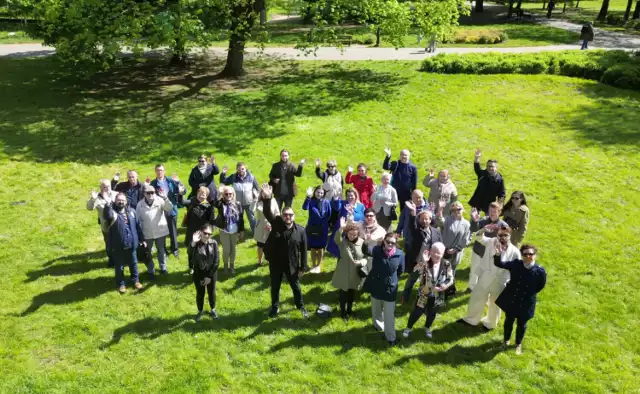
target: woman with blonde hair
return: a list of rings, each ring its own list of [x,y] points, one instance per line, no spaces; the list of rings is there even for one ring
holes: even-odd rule
[[[397,214],[395,210],[398,203],[398,195],[394,187],[390,185],[391,179],[391,174],[387,172],[382,174],[381,180],[382,184],[378,186],[373,194],[371,199],[373,202],[373,208],[376,213],[376,218],[379,225],[384,228],[386,232],[390,231],[392,221],[397,219]]]
[[[359,228],[357,224],[353,222],[348,222],[344,217],[340,221],[340,227],[333,238],[340,250],[340,257],[337,263],[332,279],[332,285],[339,289],[340,297],[340,311],[342,319],[347,322],[352,313],[355,292],[360,286],[362,279],[359,272],[362,267],[366,266],[368,261],[364,252],[367,248],[364,240],[359,235]]]
[[[228,273],[228,268],[230,264],[231,274],[235,274],[235,260],[237,243],[243,238],[244,232],[244,222],[242,205],[236,200],[234,188],[229,186],[222,186],[219,190],[219,194],[220,198],[213,203],[217,211],[217,215],[214,221],[215,226],[220,229],[220,238],[223,249],[223,260],[225,273]]]
[[[270,204],[273,194],[272,189],[268,183],[264,183],[261,188],[257,203],[255,208],[256,224],[254,235],[254,239],[257,244],[258,265],[261,266],[263,263],[263,251],[270,232],[271,227],[269,222],[266,218],[264,213],[265,207],[263,201],[268,201],[266,209],[270,209],[272,217],[280,216],[280,210],[277,204]]]
[[[456,291],[455,280],[456,269],[462,260],[464,250],[468,244],[470,239],[470,222],[463,218],[464,209],[462,203],[458,201],[454,201],[450,206],[450,215],[446,217],[443,216],[443,211],[447,202],[443,200],[440,203],[437,214],[437,224],[441,231],[443,242],[445,248],[443,259],[450,262],[454,283],[447,290],[447,295],[455,295]]]

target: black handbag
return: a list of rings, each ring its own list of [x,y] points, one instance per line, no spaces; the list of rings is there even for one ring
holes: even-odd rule
[[[136,251],[136,255],[139,263],[140,262],[147,264],[151,259],[151,255],[147,248],[140,246],[139,246]]]
[[[391,221],[398,220],[398,218],[396,210],[396,205],[395,205],[391,207],[390,215],[390,219]]]
[[[312,225],[308,225],[307,228],[308,233],[312,236],[317,237],[321,236],[323,228],[324,227],[320,224],[316,224]]]

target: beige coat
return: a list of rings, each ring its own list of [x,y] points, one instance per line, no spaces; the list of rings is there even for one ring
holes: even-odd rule
[[[341,290],[358,289],[363,279],[358,274],[358,268],[367,264],[367,260],[362,250],[364,240],[359,237],[354,244],[341,235],[344,231],[340,230],[336,232],[334,239],[340,250],[340,258],[337,263],[332,279],[332,285]]]
[[[266,228],[268,222],[265,217],[264,213],[264,209],[262,201],[258,201],[255,208],[256,224],[254,235],[254,240],[257,242],[265,243],[268,237],[270,232]],[[280,215],[280,211],[276,204],[271,203],[271,212],[274,218],[275,217]]]
[[[97,210],[98,216],[98,221],[101,226],[102,233],[108,232],[109,226],[103,219],[103,215],[104,209],[107,205],[115,201],[115,197],[117,196],[118,192],[112,190],[110,193],[110,202],[108,202],[103,198],[102,198],[101,194],[98,194],[98,198],[94,199],[90,198],[87,202],[86,206],[88,210]]]
[[[504,212],[504,220],[512,229],[511,237],[510,237],[512,244],[518,246],[524,239],[527,229],[530,217],[530,213],[529,209],[525,204],[517,208],[512,205],[509,210]]]
[[[171,212],[173,208],[173,205],[169,199],[164,199],[158,196],[154,196],[154,200],[150,207],[143,198],[137,205],[136,212],[145,240],[155,239],[169,235],[168,225],[165,214]]]
[[[457,200],[458,194],[456,187],[450,180],[443,184],[440,184],[437,177],[433,178],[428,174],[423,181],[423,185],[429,188],[429,194],[427,199],[430,204],[434,204],[437,208],[440,199],[443,198],[448,203],[443,210],[443,216],[449,216],[450,212],[451,203]]]

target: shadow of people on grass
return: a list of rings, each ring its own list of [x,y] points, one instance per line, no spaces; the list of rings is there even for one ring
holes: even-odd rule
[[[367,348],[376,351],[380,351],[388,349],[388,344],[382,333],[378,332],[369,326],[350,329],[346,331],[321,333],[307,334],[300,335],[275,345],[271,347],[270,352],[277,352],[289,348],[297,348],[310,347],[314,348],[327,347],[340,347],[335,353],[340,354],[345,353],[354,348]]]
[[[489,362],[499,353],[503,351],[502,342],[498,341],[491,341],[478,346],[467,347],[460,345],[455,345],[449,349],[443,352],[431,353],[425,353],[418,355],[404,356],[393,363],[393,366],[401,365],[415,359],[426,365],[441,365],[458,366],[466,364],[483,363]]]
[[[49,276],[62,276],[86,273],[95,269],[106,268],[105,262],[107,257],[105,251],[96,251],[64,256],[50,260],[43,264],[43,268],[27,272],[27,279],[23,280],[26,283],[35,281],[42,277]],[[96,263],[89,260],[101,259],[101,263]],[[58,264],[58,262],[72,261],[68,264]]]

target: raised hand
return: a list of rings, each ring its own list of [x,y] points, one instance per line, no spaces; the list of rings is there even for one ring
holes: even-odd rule
[[[499,238],[495,238],[494,241],[495,254],[498,255],[502,253],[505,249],[498,239]]]
[[[90,194],[90,198],[93,200],[96,200],[98,197],[98,193],[94,190],[92,190]]]
[[[411,201],[406,201],[405,205],[415,214],[416,209],[417,209],[415,204]]]
[[[388,158],[389,157],[391,156],[391,149],[387,147],[384,150],[384,151]]]
[[[306,163],[306,159],[301,159],[300,161],[300,165],[304,165]]]
[[[438,208],[440,209],[444,209],[447,205],[447,200],[441,197],[438,202]]]
[[[475,152],[475,156],[474,157],[476,161],[479,161],[480,157],[481,157],[482,153],[480,148],[477,148]]]
[[[272,192],[272,186],[267,183],[263,183],[261,187],[261,190],[265,195],[270,196]]]
[[[434,177],[435,173],[433,168],[430,168],[429,171],[429,177]]]
[[[116,172],[113,178],[114,181],[118,182],[120,179],[120,173],[118,172],[117,174]]]
[[[307,196],[308,197],[312,197],[313,193],[313,187],[308,187],[306,192]]]
[[[265,225],[266,232],[267,231],[269,231],[270,232],[272,228],[271,224],[267,222]]]
[[[340,220],[340,229],[344,229],[346,226],[347,222],[345,217],[341,217]]]
[[[178,175],[176,174],[172,174],[171,179],[174,181],[178,182],[179,180]]]
[[[478,221],[479,219],[479,214],[477,209],[476,208],[472,208],[471,213],[471,217],[473,221]]]
[[[315,161],[316,167],[320,167],[321,163],[320,159],[318,157]]]
[[[196,231],[193,235],[192,237],[192,241],[196,243],[200,241],[201,237],[201,233],[200,231]]]
[[[222,173],[225,174],[228,172],[228,168],[229,167],[225,166],[222,168]]]
[[[213,154],[211,154],[210,157],[210,161],[211,165],[215,165],[215,158]]]

